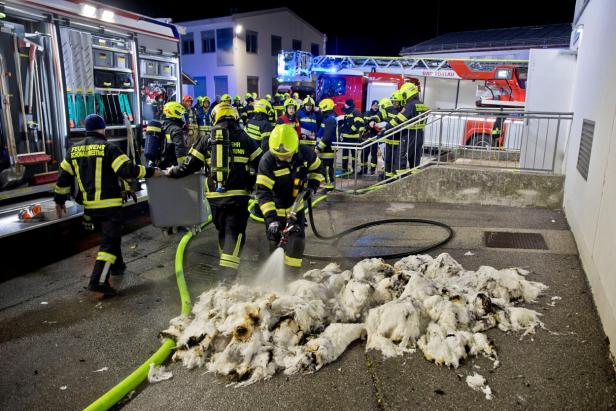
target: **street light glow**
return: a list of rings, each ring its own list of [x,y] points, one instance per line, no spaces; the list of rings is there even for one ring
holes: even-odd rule
[[[82,15],[86,16],[87,17],[94,18],[96,15],[96,11],[97,11],[96,7],[93,6],[88,4],[83,4],[82,7]]]
[[[244,27],[240,24],[236,26],[235,31],[236,35],[238,35],[242,33],[243,28]]]

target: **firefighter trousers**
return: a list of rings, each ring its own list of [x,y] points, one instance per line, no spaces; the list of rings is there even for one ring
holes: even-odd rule
[[[390,140],[390,142],[385,141],[385,154],[384,158],[385,166],[385,176],[386,178],[394,176],[400,170],[406,166],[406,140],[403,136],[400,140]]]
[[[288,270],[297,274],[301,268],[302,264],[303,253],[305,248],[305,229],[306,223],[304,211],[302,209],[297,215],[295,224],[292,230],[288,235],[286,244],[284,247],[285,252],[284,263]],[[278,245],[281,235],[273,241],[270,240],[270,251],[274,251]],[[286,218],[282,217],[278,217],[277,221],[280,223],[281,230],[285,228],[286,222]],[[267,236],[267,223],[265,226]]]
[[[219,265],[222,271],[225,276],[235,276],[239,267],[241,254],[244,245],[246,240],[246,229],[249,216],[248,205],[249,198],[245,196],[237,196],[231,204],[228,198],[218,201],[214,199],[209,199],[212,212],[213,223],[218,231],[219,261]]]
[[[409,133],[407,147],[407,151],[409,167],[412,168],[418,167],[420,165],[421,159],[423,153],[424,133],[424,129],[418,130],[408,130]]]
[[[328,190],[333,190],[335,187],[335,158],[331,157],[332,158],[321,156],[322,163],[324,168],[325,180],[323,187]],[[325,154],[329,154],[334,155],[334,153],[322,153]]]
[[[375,143],[368,147],[362,150],[362,170],[365,174],[369,168],[372,173],[377,168],[378,162],[378,144]]]
[[[123,220],[123,211],[121,207],[112,207],[112,208],[92,210],[86,210],[84,214],[84,224],[90,225],[99,230],[102,237],[93,270],[90,279],[89,285],[92,287],[105,284],[109,284],[109,275],[111,270],[118,269],[123,269],[124,265],[121,249],[121,243]]]
[[[357,150],[343,149],[342,152],[342,169],[344,173],[349,170],[348,166],[350,160],[352,165],[351,170],[355,170],[356,162],[356,156]],[[356,138],[349,138],[343,137],[341,142],[348,143],[354,143],[358,144],[360,141]]]

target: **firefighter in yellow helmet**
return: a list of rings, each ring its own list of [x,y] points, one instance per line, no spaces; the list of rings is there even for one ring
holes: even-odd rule
[[[342,142],[359,144],[364,130],[364,120],[362,114],[355,106],[354,100],[350,98],[345,101],[344,112],[344,119],[340,127],[340,135]],[[354,150],[342,149],[342,169],[343,173],[348,171],[349,160],[350,160],[351,166],[350,170],[355,172],[356,162],[356,151]]]
[[[285,250],[284,264],[293,274],[299,274],[305,245],[305,216],[304,211],[305,203],[300,200],[296,215],[290,214],[292,206],[300,194],[305,190],[310,195],[314,194],[324,180],[322,162],[311,147],[299,144],[295,130],[289,124],[278,124],[272,132],[269,141],[269,151],[264,154],[259,164],[257,179],[256,192],[259,205],[264,217],[267,234],[272,249],[279,245],[283,246]],[[294,224],[290,227],[286,226],[290,221]]]
[[[185,125],[185,106],[172,100],[164,105],[163,110],[164,120],[162,126],[162,132],[165,139],[162,150],[161,159],[159,167],[163,169],[180,163],[185,159],[188,149],[184,127]]]
[[[370,109],[363,114],[365,127],[364,133],[362,137],[362,142],[369,142],[373,144],[366,148],[362,151],[362,173],[365,174],[374,174],[378,164],[378,144],[374,142],[378,133],[378,129],[376,126],[380,119],[379,114],[380,112],[379,101],[374,99],[371,103]]]
[[[203,138],[190,149],[185,162],[165,171],[166,175],[172,178],[180,178],[193,173],[205,167],[207,176],[206,195],[212,211],[213,222],[218,232],[218,242],[220,255],[219,264],[225,279],[234,280],[239,267],[242,249],[246,240],[246,228],[249,215],[248,204],[254,184],[254,175],[258,166],[262,151],[258,144],[239,127],[239,116],[236,109],[230,105],[222,103],[216,107],[213,126],[209,138]],[[226,144],[233,151],[225,155],[222,148],[218,153],[219,143],[221,148]]]
[[[423,150],[425,118],[422,120],[410,125],[408,129],[396,134],[398,142],[398,146],[393,148],[392,153],[392,157],[393,167],[390,171],[390,176],[401,173],[408,170],[407,161],[411,169],[419,166]],[[397,100],[400,100],[400,109],[394,118],[391,118],[387,127],[389,129],[397,126],[421,115],[429,109],[419,98],[419,89],[414,83],[409,82],[402,85],[399,91],[395,92]]]
[[[327,98],[319,101],[319,107],[321,115],[321,123],[317,133],[317,144],[315,149],[323,163],[325,178],[324,188],[328,191],[335,189],[335,153],[332,144],[338,141],[338,129],[336,115],[334,110],[335,104],[333,100]]]
[[[253,118],[249,120],[246,129],[247,134],[260,145],[264,152],[269,149],[268,142],[273,126],[269,117],[272,110],[271,106],[267,100],[263,99],[257,102],[254,107],[254,113]]]

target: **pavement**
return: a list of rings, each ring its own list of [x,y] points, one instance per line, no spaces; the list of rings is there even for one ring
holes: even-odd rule
[[[315,210],[318,229],[327,235],[376,218],[417,218],[438,220],[454,227],[455,239],[429,254],[448,252],[469,270],[486,264],[499,268],[519,265],[531,271],[529,278],[549,285],[546,294],[527,306],[540,312],[547,329],[521,339],[519,334],[489,330],[498,350],[501,366],[494,370],[486,358],[471,359],[457,369],[436,366],[422,358],[421,352],[386,360],[377,352],[365,352],[363,341],[356,342],[335,362],[310,375],[278,376],[245,388],[227,388],[228,381],[199,369],[189,371],[178,364],[167,364],[174,378],[155,384],[144,384],[117,408],[132,410],[180,409],[185,410],[287,410],[526,409],[616,409],[616,377],[608,353],[608,343],[598,317],[574,241],[563,213],[558,210],[459,205],[376,202],[323,202]],[[84,291],[95,254],[96,236],[81,235],[77,224],[39,234],[37,242],[65,252],[23,262],[29,268],[3,277],[0,283],[0,408],[4,410],[83,409],[140,365],[161,345],[157,335],[180,310],[174,272],[175,248],[181,234],[167,237],[148,224],[146,216],[133,216],[122,243],[129,270],[120,281],[121,296],[100,302]],[[322,259],[342,255],[341,264],[348,268],[354,263],[349,257],[401,252],[444,238],[444,229],[418,225],[397,224],[365,229],[339,241],[337,245],[315,239],[310,231],[306,253]],[[215,230],[210,226],[190,242],[185,260],[186,278],[193,298],[218,283]],[[548,250],[497,249],[484,247],[484,231],[518,231],[544,234]],[[250,281],[267,255],[263,226],[250,221],[240,274],[241,281]],[[468,387],[464,379],[475,371],[483,375],[495,394],[491,401]],[[304,263],[306,269],[323,266],[323,261],[307,258]],[[552,295],[561,297],[552,308]],[[3,251],[14,244],[0,244]]]

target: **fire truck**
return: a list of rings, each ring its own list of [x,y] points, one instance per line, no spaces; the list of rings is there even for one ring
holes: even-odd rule
[[[104,117],[107,124],[108,139],[117,144],[129,155],[132,161],[139,162],[138,142],[145,122],[160,116],[163,104],[170,100],[180,100],[181,77],[178,27],[165,22],[92,1],[56,0],[0,0],[0,238],[56,223],[52,193],[58,174],[58,167],[68,147],[85,136],[84,119],[87,114],[95,112]],[[63,220],[81,216],[81,207],[75,204]],[[30,210],[40,211],[40,218],[28,218]],[[138,199],[147,200],[147,192],[138,190]]]
[[[526,98],[526,88],[527,60],[504,60],[422,57],[384,57],[328,55],[308,57],[306,52],[283,51],[279,56],[279,80],[302,78],[304,82],[310,79],[316,82],[317,98],[330,97],[336,104],[336,111],[339,115],[346,99],[353,99],[357,107],[366,108],[372,100],[388,97],[406,81],[411,81],[417,84],[421,92],[422,78],[424,86],[429,78],[445,79],[455,81],[471,81],[477,84],[476,100],[471,103],[478,107],[513,109],[523,109]],[[511,120],[494,117],[487,117],[480,120],[473,119],[466,122],[458,144],[484,147],[505,145]],[[421,97],[429,104],[430,96],[429,87],[425,87]],[[495,125],[502,126],[496,138],[491,137]],[[428,132],[425,143],[429,144],[433,142]]]

